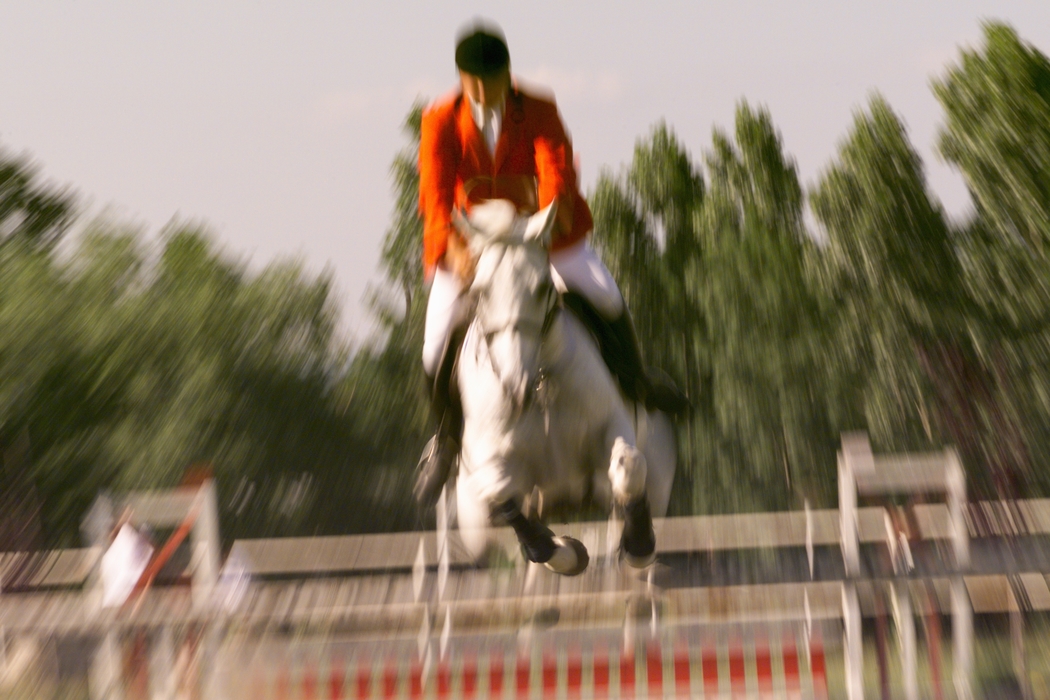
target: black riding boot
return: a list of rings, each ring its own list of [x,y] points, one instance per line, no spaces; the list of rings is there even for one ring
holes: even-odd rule
[[[650,372],[645,367],[636,333],[629,313],[626,308],[616,320],[610,320],[604,317],[580,293],[568,292],[562,295],[563,302],[595,335],[602,357],[628,399],[671,415],[681,415],[689,409],[689,401],[665,374],[658,372]]]
[[[426,509],[435,505],[456,461],[461,447],[460,442],[463,426],[462,411],[447,409],[438,418],[438,428],[425,447],[416,468],[416,476],[413,494],[419,507]]]
[[[685,413],[689,407],[689,401],[665,374],[648,370],[643,362],[640,345],[629,312],[625,309],[618,319],[607,323],[616,339],[616,345],[621,355],[616,371],[624,391],[629,398],[643,404],[648,408],[657,410],[672,416]]]
[[[431,411],[437,423],[435,435],[429,440],[417,465],[413,493],[418,506],[424,509],[430,508],[436,503],[460,452],[463,427],[463,414],[459,396],[454,384],[454,370],[458,351],[465,336],[466,324],[461,322],[453,327],[435,377],[426,376],[431,395]]]

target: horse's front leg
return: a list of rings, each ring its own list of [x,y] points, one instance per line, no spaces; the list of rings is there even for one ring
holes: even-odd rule
[[[655,561],[655,536],[646,484],[647,478],[647,464],[643,453],[628,439],[633,437],[630,430],[621,430],[613,437],[610,452],[609,478],[615,507],[621,512],[624,522],[621,546],[624,558],[631,567],[643,568]]]
[[[493,507],[492,517],[494,522],[507,524],[513,528],[526,558],[530,561],[542,564],[552,571],[563,575],[574,576],[584,572],[589,562],[589,556],[585,547],[579,541],[567,536],[557,536],[541,522],[525,517],[515,499],[509,499]]]
[[[492,526],[509,526],[514,530],[524,555],[529,561],[542,564],[555,573],[572,576],[582,573],[589,564],[589,556],[583,544],[569,536],[556,536],[542,523],[523,514],[520,505],[521,501],[517,483],[502,460],[487,460],[480,468],[467,470],[460,487],[460,531],[466,545],[480,553],[485,530]]]

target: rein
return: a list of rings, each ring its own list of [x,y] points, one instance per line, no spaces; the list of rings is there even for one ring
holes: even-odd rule
[[[544,286],[545,304],[545,313],[539,328],[540,332],[540,345],[541,349],[562,307],[558,293],[552,280],[548,279]],[[490,330],[485,328],[479,319],[475,318],[488,357],[489,363],[497,377],[503,376],[492,349],[491,344],[493,337],[498,333],[507,329],[507,326]],[[549,369],[539,366],[535,381],[527,390],[523,401],[519,409],[524,410],[531,404],[535,396],[540,393],[550,374]],[[523,324],[519,322],[514,324],[513,328],[519,332],[533,324]]]

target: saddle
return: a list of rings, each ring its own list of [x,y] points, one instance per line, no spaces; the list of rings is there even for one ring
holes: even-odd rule
[[[558,312],[568,310],[578,319],[595,340],[605,364],[627,398],[650,409],[660,410],[670,415],[678,415],[689,409],[688,401],[667,375],[643,364],[632,324],[626,311],[617,321],[609,321],[582,295],[571,291],[559,294]],[[462,412],[457,380],[459,352],[476,310],[476,299],[469,298],[468,303],[462,305],[452,324],[452,328],[431,387],[431,399],[438,416],[449,416],[451,434],[458,435],[462,432]]]

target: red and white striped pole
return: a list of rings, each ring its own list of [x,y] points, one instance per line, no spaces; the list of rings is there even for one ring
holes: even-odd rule
[[[744,649],[742,641],[739,637],[734,636],[730,643],[729,652],[729,666],[731,697],[735,700],[746,700],[746,682]]]
[[[462,697],[466,700],[472,700],[476,697],[477,691],[478,670],[476,654],[471,650],[464,657],[461,675],[462,687]]]
[[[636,660],[634,654],[629,654],[625,651],[621,654],[620,661],[620,676],[619,680],[620,692],[620,699],[627,700],[635,697],[635,687],[636,681],[635,674]]]
[[[688,646],[684,640],[679,640],[675,647],[673,660],[675,691],[676,698],[692,698],[690,658]]]
[[[609,697],[610,675],[610,665],[608,651],[604,645],[594,647],[593,656],[593,660],[592,669],[594,696],[596,700],[604,700]]]
[[[703,684],[705,697],[715,698],[719,696],[718,648],[714,642],[709,640],[703,647],[702,654],[702,666]]]
[[[785,691],[788,700],[801,700],[801,681],[798,651],[796,637],[793,631],[786,631],[782,637],[782,653]]]
[[[771,651],[767,635],[763,632],[758,632],[755,638],[755,658],[758,695],[761,700],[771,700],[774,692]]]
[[[813,692],[815,700],[825,700],[828,696],[824,648],[820,634],[815,629],[810,638],[810,670],[813,686]]]
[[[562,698],[566,700],[650,698],[770,699],[774,697],[802,700],[800,651],[794,631],[784,631],[779,645],[775,647],[766,631],[754,634],[752,663],[749,639],[739,633],[720,643],[710,636],[698,644],[679,636],[667,648],[652,639],[637,653],[599,643],[588,649],[578,643],[516,655],[502,647],[490,648],[480,659],[475,649],[451,654],[426,674],[420,660],[408,660],[394,651],[377,657],[369,653],[355,655],[348,664],[334,653],[328,663],[314,659],[286,659],[278,664],[253,666],[247,697],[257,700],[447,700]],[[817,700],[828,699],[825,652],[819,633],[811,635],[806,653],[813,697]],[[774,674],[782,669],[783,682]],[[773,659],[779,653],[781,664]]]
[[[568,700],[580,700],[582,693],[582,655],[580,650],[577,646],[573,646],[569,651],[567,660],[566,671],[566,676],[567,696]]]
[[[360,700],[370,699],[372,676],[371,659],[367,656],[363,656],[357,660],[356,668],[355,687],[355,693],[354,697]]]
[[[504,667],[504,657],[502,651],[494,651],[490,654],[489,663],[489,698],[503,698],[505,668]]]
[[[400,671],[397,658],[392,654],[387,656],[385,660],[381,677],[381,697],[385,700],[393,700],[397,695],[397,690]]]

